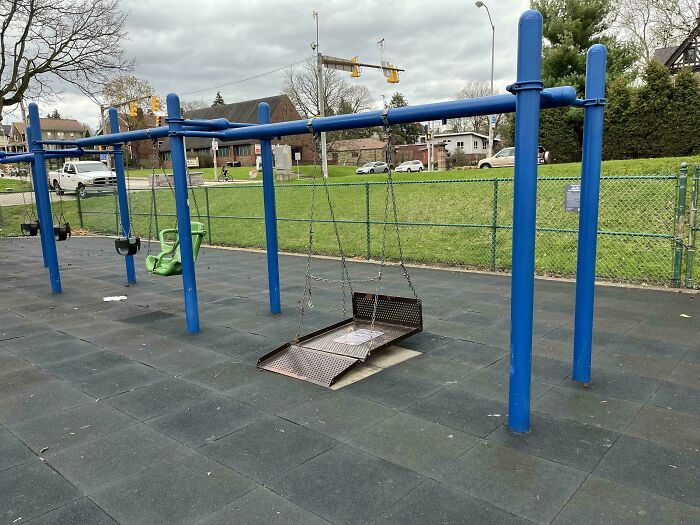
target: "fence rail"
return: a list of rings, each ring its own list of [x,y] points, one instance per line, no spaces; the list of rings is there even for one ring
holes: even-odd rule
[[[694,287],[697,280],[699,258],[694,256],[698,234],[697,214],[700,167],[694,167],[688,175],[683,171],[673,175],[606,176],[601,178],[597,270],[597,278],[631,282]],[[513,178],[475,178],[471,179],[405,180],[394,182],[400,227],[406,258],[414,262],[456,265],[508,272],[511,262]],[[206,224],[208,243],[234,246],[265,248],[262,206],[262,187],[258,184],[194,187],[190,194],[190,214]],[[579,183],[580,177],[543,177],[538,180],[536,271],[542,274],[567,276],[575,274],[578,225],[578,214],[565,211],[565,184]],[[386,182],[376,181],[327,183],[346,254],[369,259],[378,256],[382,243]],[[309,213],[313,182],[276,184],[280,250],[306,252]],[[157,238],[157,230],[176,225],[174,198],[169,189],[131,190],[133,230],[143,237]],[[75,222],[85,229],[99,233],[116,233],[119,217],[116,199],[110,196],[99,196],[63,203]],[[315,247],[320,254],[338,255],[323,183],[316,183]],[[398,249],[390,235],[386,237],[386,257],[397,258]]]

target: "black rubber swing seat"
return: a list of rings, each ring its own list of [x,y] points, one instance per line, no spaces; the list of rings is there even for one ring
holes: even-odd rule
[[[40,224],[38,220],[34,220],[36,221],[31,221],[27,223],[21,223],[20,227],[23,234],[29,236],[37,236],[40,230]]]
[[[359,362],[364,362],[373,353],[383,349],[422,331],[422,305],[419,299],[354,292],[352,298],[353,317],[301,337],[296,341],[287,343],[259,358],[257,367],[263,369],[328,387]]]
[[[115,239],[115,246],[117,253],[123,256],[132,256],[136,254],[140,251],[141,246],[141,242],[140,237],[125,237],[123,236]]]
[[[65,224],[53,225],[55,240],[60,241],[64,241],[71,237],[71,228],[69,223],[63,223]]]

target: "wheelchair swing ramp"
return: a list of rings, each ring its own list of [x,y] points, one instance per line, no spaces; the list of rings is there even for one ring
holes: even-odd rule
[[[422,306],[419,299],[380,295],[376,295],[376,313],[374,326],[372,322],[376,294],[354,292],[352,298],[353,317],[301,337],[296,341],[287,343],[259,358],[257,365],[259,368],[327,387],[331,386],[335,381],[359,362],[364,362],[373,353],[383,349],[422,331]]]

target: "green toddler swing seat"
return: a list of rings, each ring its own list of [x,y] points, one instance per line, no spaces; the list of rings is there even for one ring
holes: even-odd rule
[[[148,272],[163,276],[168,276],[181,274],[182,270],[180,248],[180,243],[177,228],[160,230],[159,236],[159,240],[161,251],[158,255],[148,255],[146,258],[146,267]],[[203,223],[197,222],[191,222],[193,256],[196,261],[205,232]],[[174,240],[169,242],[165,239],[166,235],[175,234]]]

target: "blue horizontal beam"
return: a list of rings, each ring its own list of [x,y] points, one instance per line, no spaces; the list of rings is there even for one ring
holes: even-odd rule
[[[231,122],[224,118],[207,120],[205,119],[193,119],[185,120],[183,124],[183,129],[206,128],[213,130],[224,130],[228,129],[254,126],[257,124],[249,123],[241,123]]]

